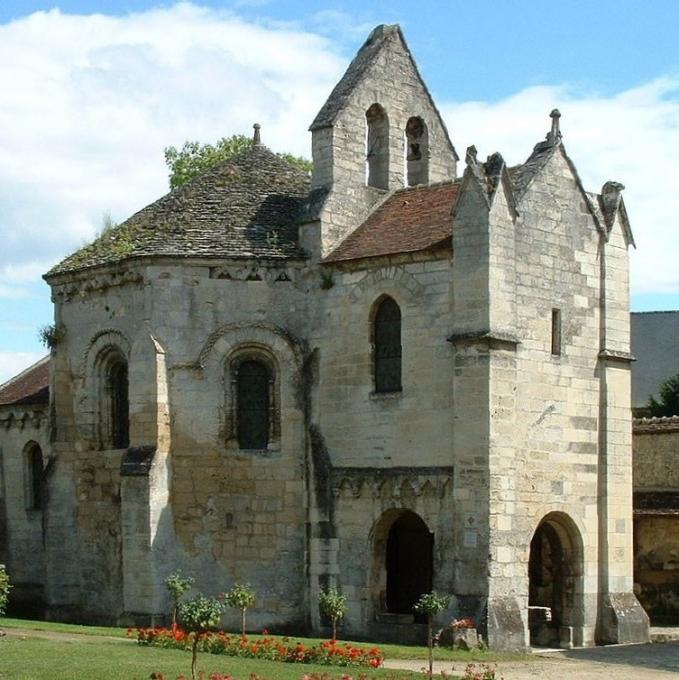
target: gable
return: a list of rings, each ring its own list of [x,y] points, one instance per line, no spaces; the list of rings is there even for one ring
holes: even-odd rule
[[[335,125],[343,112],[360,98],[363,106],[366,110],[375,101],[383,105],[378,93],[380,83],[384,83],[389,90],[394,90],[394,83],[402,84],[406,80],[416,84],[417,90],[416,96],[422,99],[421,110],[412,109],[410,115],[421,115],[427,108],[430,114],[428,123],[435,122],[440,129],[447,150],[453,154],[455,160],[459,160],[444,122],[420,73],[398,25],[380,25],[375,28],[350,64],[342,79],[338,82],[309,128],[312,131]],[[406,87],[399,93],[403,98]]]

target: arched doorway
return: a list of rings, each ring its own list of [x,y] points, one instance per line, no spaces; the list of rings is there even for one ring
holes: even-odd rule
[[[433,571],[433,553],[434,537],[421,517],[409,510],[392,510],[386,512],[380,519],[375,527],[373,545],[373,600],[378,613],[405,615],[414,615],[413,606],[421,594],[432,591]]]
[[[529,563],[529,625],[531,645],[571,647],[580,643],[584,613],[582,574],[583,570],[583,555],[581,538],[573,521],[563,513],[549,513],[539,524],[531,541]]]

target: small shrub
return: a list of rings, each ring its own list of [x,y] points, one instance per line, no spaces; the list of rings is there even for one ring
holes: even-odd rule
[[[189,576],[184,576],[180,569],[167,576],[164,582],[166,587],[169,592],[173,602],[172,619],[172,623],[176,625],[178,607],[180,598],[190,589],[194,582],[193,578]]]
[[[318,598],[320,607],[323,614],[331,621],[332,627],[332,636],[335,641],[337,638],[337,623],[345,616],[347,609],[347,601],[346,596],[340,594],[336,588],[332,587],[327,590],[320,593]]]
[[[12,587],[9,577],[6,571],[5,565],[0,564],[0,616],[4,615],[8,602],[9,592]]]
[[[197,680],[197,655],[199,643],[208,631],[218,626],[223,612],[223,604],[216,599],[200,595],[179,604],[178,609],[179,619],[185,631],[192,634],[191,646],[192,654],[192,679]]]
[[[225,602],[230,606],[241,610],[241,621],[242,635],[245,636],[246,630],[246,611],[254,605],[256,598],[255,592],[249,584],[240,584],[236,583],[232,589],[225,597]]]
[[[434,616],[445,609],[448,605],[450,600],[450,596],[433,591],[429,593],[422,594],[416,603],[413,608],[418,614],[426,614],[428,627],[428,654],[429,670],[430,676],[433,672],[433,624]]]
[[[327,290],[331,289],[334,285],[334,278],[333,271],[328,269],[321,269],[320,274],[321,279],[320,288],[323,290]]]
[[[55,349],[59,343],[63,340],[64,334],[63,330],[55,325],[53,324],[42,326],[38,331],[38,338],[44,346],[50,350]]]

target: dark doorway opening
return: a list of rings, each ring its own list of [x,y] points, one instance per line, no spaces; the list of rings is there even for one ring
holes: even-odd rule
[[[420,595],[431,591],[433,571],[433,535],[419,516],[412,512],[406,512],[394,521],[389,531],[386,550],[386,569],[387,573],[386,596],[387,611],[391,613],[404,614],[413,614],[413,607]]]
[[[542,521],[536,530],[530,545],[529,570],[529,618],[530,644],[536,646],[553,646],[572,647],[580,644],[583,611],[581,578],[582,572],[582,557],[576,530],[565,516],[554,513]]]

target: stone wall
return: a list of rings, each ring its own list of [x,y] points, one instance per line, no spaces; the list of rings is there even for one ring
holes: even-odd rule
[[[211,594],[227,590],[235,581],[250,581],[258,593],[258,602],[249,619],[253,625],[303,625],[305,618],[305,529],[306,517],[304,393],[301,378],[305,350],[302,341],[307,291],[318,284],[302,267],[289,266],[286,278],[263,267],[261,281],[244,280],[253,271],[241,272],[242,265],[223,263],[218,270],[208,264],[191,266],[172,264],[138,268],[135,281],[106,288],[104,273],[99,288],[76,294],[77,280],[55,287],[58,320],[65,338],[54,356],[57,471],[64,483],[57,492],[51,533],[70,537],[63,545],[49,545],[53,565],[48,584],[58,616],[67,615],[61,604],[72,603],[79,618],[138,621],[159,618],[169,609],[162,582],[169,572],[179,567],[196,576],[196,588]],[[266,451],[240,451],[235,440],[231,415],[232,381],[230,362],[241,351],[269,354],[275,363],[277,437]],[[130,452],[150,450],[151,467],[142,474],[119,475],[125,452],[101,449],[97,356],[112,344],[119,348],[129,361],[130,399]],[[229,267],[233,278],[217,278]]]
[[[50,475],[48,414],[46,404],[31,405],[0,406],[0,562],[5,564],[13,585],[9,608],[9,613],[38,616],[43,613],[45,598],[44,588],[45,572],[44,545],[45,535],[46,507],[49,501],[47,494],[43,492],[42,508],[31,508],[31,477],[27,457],[30,447],[37,444],[43,453],[44,477]]]
[[[635,591],[652,620],[657,623],[676,623],[679,619],[679,473],[677,462],[679,455],[679,417],[668,419],[635,420],[634,438],[634,481],[635,503],[634,532],[634,569]]]

